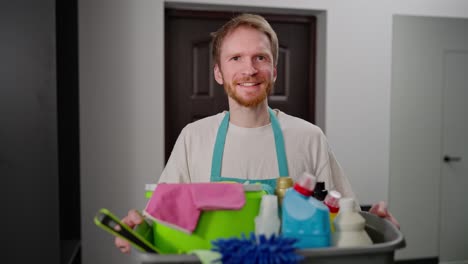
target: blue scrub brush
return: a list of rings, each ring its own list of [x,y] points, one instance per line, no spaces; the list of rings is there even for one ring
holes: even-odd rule
[[[218,239],[212,242],[213,246],[212,250],[218,252],[222,255],[221,259],[218,259],[212,263],[221,263],[225,264],[234,263],[247,263],[245,264],[254,263],[258,264],[262,263],[266,264],[275,263],[297,263],[304,259],[304,257],[297,254],[295,251],[294,243],[296,243],[298,239],[272,235],[268,239],[264,234],[257,236],[252,232],[249,239],[243,233],[241,238]]]

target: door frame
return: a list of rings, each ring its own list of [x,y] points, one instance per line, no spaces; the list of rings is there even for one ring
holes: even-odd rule
[[[309,41],[312,52],[309,52],[308,68],[309,72],[308,93],[309,97],[307,101],[315,103],[308,105],[307,116],[306,120],[314,124],[316,120],[317,105],[316,100],[316,65],[317,43],[317,18],[312,14],[307,15],[291,14],[275,14],[267,12],[252,11],[252,13],[262,15],[267,21],[309,24]],[[166,54],[170,54],[171,48],[169,44],[169,33],[167,21],[172,17],[192,18],[215,19],[228,19],[244,12],[232,11],[225,11],[204,10],[199,8],[187,9],[183,9],[165,6],[165,16],[165,45],[164,49]],[[165,104],[164,108],[165,112],[164,116],[165,150],[165,162],[166,164],[173,148],[166,136],[170,133],[169,129],[172,115],[169,104],[169,92],[166,92],[171,89],[169,81],[169,71],[165,70],[164,100]],[[165,69],[169,69],[169,57],[165,55],[164,63]]]

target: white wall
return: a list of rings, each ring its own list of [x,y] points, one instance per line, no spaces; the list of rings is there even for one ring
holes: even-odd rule
[[[392,92],[391,103],[391,135],[389,201],[394,208],[393,212],[400,222],[408,244],[408,250],[398,251],[399,257],[410,258],[431,254],[447,261],[449,256],[453,261],[457,257],[442,249],[447,247],[458,248],[451,243],[439,250],[439,239],[447,236],[439,226],[448,219],[445,200],[461,199],[453,191],[455,186],[459,186],[463,182],[457,181],[442,172],[445,166],[442,161],[443,150],[447,148],[443,143],[447,137],[443,132],[448,130],[442,126],[448,122],[444,117],[444,95],[449,76],[445,61],[448,51],[460,51],[468,49],[468,19],[463,19],[405,16],[394,16]],[[462,231],[453,222],[449,222],[455,233]],[[463,210],[457,213],[459,218]]]
[[[129,208],[142,208],[144,204],[144,184],[154,181],[163,168],[164,145],[163,140],[164,79],[163,68],[163,3],[159,1],[135,1],[119,0],[96,1],[79,1],[80,126],[81,156],[82,249],[83,263],[132,263],[131,259],[121,254],[114,248],[111,236],[96,227],[92,220],[98,209],[104,207],[109,209],[119,216],[126,215]]]
[[[163,167],[163,141],[164,41],[164,2],[154,0],[80,0],[79,4],[80,102],[83,241],[83,263],[128,263],[127,257],[122,257],[112,246],[111,238],[92,224],[92,217],[99,207],[107,207],[119,215],[125,214],[127,209],[144,206],[142,189],[145,183],[155,182]],[[321,118],[331,145],[350,179],[361,203],[371,203],[388,198],[390,138],[390,116],[392,15],[397,14],[468,17],[468,3],[461,0],[379,1],[364,0],[348,1],[311,1],[237,0],[237,6],[295,9],[300,13],[320,11],[319,25],[325,21],[325,38],[326,47],[319,47],[324,65],[319,65],[323,73],[317,87],[323,90],[320,96],[325,97],[324,114]],[[227,8],[226,2],[221,0],[168,1],[172,4],[201,3]]]

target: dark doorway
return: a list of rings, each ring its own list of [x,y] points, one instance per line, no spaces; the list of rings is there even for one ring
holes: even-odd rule
[[[46,0],[42,1],[30,0],[2,1],[0,5],[0,30],[2,34],[0,45],[0,119],[0,172],[3,187],[1,199],[3,203],[2,232],[6,247],[2,252],[1,263],[46,263],[50,264],[67,263],[77,264],[79,260],[80,223],[78,133],[78,67],[77,0],[65,1]]]
[[[79,92],[78,69],[78,4],[77,0],[69,1],[56,1],[56,49],[57,81],[57,117],[59,188],[59,194],[60,252],[61,263],[80,263],[81,226],[80,185],[79,132]]]
[[[228,109],[228,102],[223,87],[217,84],[213,76],[213,66],[211,56],[211,40],[210,33],[215,31],[223,24],[238,13],[228,12],[212,12],[165,9],[165,64],[166,74],[165,97],[165,156],[166,162],[180,132],[186,124],[205,117]],[[269,21],[278,36],[280,48],[276,84],[268,100],[270,107],[279,109],[287,113],[314,123],[315,109],[315,84],[316,18],[311,16],[301,16],[266,14],[261,14]]]

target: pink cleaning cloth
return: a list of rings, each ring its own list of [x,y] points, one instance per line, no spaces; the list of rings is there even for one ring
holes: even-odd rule
[[[192,195],[188,184],[162,184],[158,184],[143,213],[146,216],[153,220],[171,227],[187,233],[192,233],[196,228],[200,212],[196,207],[192,199]]]
[[[213,210],[236,210],[240,209],[244,206],[245,202],[245,197],[243,185],[238,183],[196,183],[191,185],[191,189],[193,201],[198,209],[206,211]]]
[[[144,214],[148,217],[158,222],[169,226],[190,234],[196,229],[201,210],[236,210],[242,208],[245,203],[245,196],[242,184],[234,183],[209,183],[179,184],[168,184],[162,183],[157,185],[156,189],[144,210]]]

